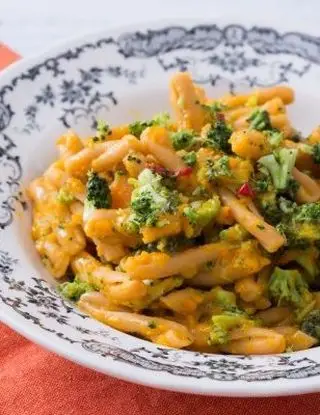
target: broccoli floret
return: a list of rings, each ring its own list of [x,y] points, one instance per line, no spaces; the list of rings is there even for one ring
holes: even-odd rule
[[[210,299],[212,299],[213,305],[216,306],[221,307],[224,311],[228,311],[235,310],[237,307],[236,301],[236,297],[235,293],[230,291],[226,290],[219,286],[217,286],[210,291]]]
[[[216,196],[204,202],[197,201],[192,203],[188,206],[184,208],[183,212],[192,228],[192,232],[188,233],[188,237],[194,236],[199,234],[203,228],[211,222],[215,218],[219,211],[220,207],[220,199]]]
[[[301,330],[305,332],[307,334],[315,338],[319,341],[320,341],[320,309],[316,309],[316,310],[311,311],[303,320],[301,324]]]
[[[313,162],[316,164],[320,164],[320,143],[317,143],[312,146],[312,154]]]
[[[137,232],[142,226],[156,226],[161,214],[174,212],[179,203],[178,192],[169,189],[163,185],[163,179],[160,175],[153,173],[150,169],[145,169],[140,174],[137,181],[137,186],[132,193],[131,200],[131,208],[132,212],[126,224],[127,228],[133,232]]]
[[[272,129],[272,127],[269,115],[267,111],[266,110],[256,109],[256,111],[255,109],[247,120],[249,123],[249,127],[250,129],[254,129],[259,131],[270,130]]]
[[[295,261],[305,270],[307,274],[308,279],[307,277],[308,282],[311,282],[315,280],[315,279],[319,274],[320,270],[318,265],[318,261],[319,251],[315,248],[313,247],[305,251],[301,252],[296,256]]]
[[[208,159],[206,162],[206,168],[205,172],[208,179],[210,180],[214,180],[220,177],[228,177],[232,176],[232,173],[229,164],[229,156],[225,155],[216,160]]]
[[[99,176],[98,173],[92,171],[88,173],[88,179],[86,189],[87,191],[85,203],[89,206],[96,209],[110,208],[112,203],[110,190],[107,182],[104,178]]]
[[[258,179],[253,182],[253,186],[252,186],[255,192],[265,192],[267,191],[269,186],[269,182],[267,180],[263,179]]]
[[[296,198],[297,191],[299,190],[300,185],[293,177],[289,177],[286,188],[283,190],[279,190],[279,194],[280,194],[291,199],[291,200],[295,200]]]
[[[104,141],[105,140],[107,136],[112,134],[112,132],[109,125],[104,121],[100,120],[98,120],[97,123],[97,130],[96,134],[93,138],[93,141],[96,142]]]
[[[301,205],[297,208],[294,216],[294,220],[297,222],[316,222],[320,223],[320,203],[309,203]]]
[[[264,167],[259,165],[259,169],[254,175],[251,179],[252,186],[255,192],[262,193],[264,192],[273,190],[272,180],[268,170]]]
[[[244,313],[236,310],[231,312],[227,311],[222,314],[218,315],[214,315],[212,318],[212,323],[208,342],[209,345],[226,344],[230,339],[229,335],[231,330],[235,328],[246,328],[255,325],[254,319],[252,320]]]
[[[195,165],[197,163],[197,159],[196,152],[192,151],[188,153],[187,153],[181,157],[186,165],[191,167]]]
[[[58,289],[65,298],[75,301],[79,300],[79,299],[83,293],[94,291],[95,290],[93,286],[92,286],[86,282],[80,281],[79,279],[75,278],[73,282],[65,282],[59,285]]]
[[[164,127],[168,127],[170,124],[170,115],[165,112],[157,114],[152,120],[150,120],[136,121],[132,123],[130,123],[128,127],[129,131],[129,133],[133,135],[139,139],[141,135],[144,130],[149,127],[156,125]]]
[[[233,242],[241,242],[247,240],[250,236],[250,235],[241,225],[237,224],[221,231],[219,234],[220,239],[223,240]]]
[[[194,133],[192,131],[188,130],[182,130],[171,134],[171,138],[172,144],[175,150],[180,150],[185,149],[189,147],[193,144],[195,137]]]
[[[276,267],[273,272],[270,278],[268,286],[269,293],[271,298],[275,301],[278,306],[283,305],[291,305],[295,307],[300,309],[304,307],[310,298],[310,293],[308,289],[308,285],[301,275],[299,271],[295,270],[286,270]]]
[[[279,223],[282,219],[283,213],[279,206],[278,202],[279,202],[276,191],[269,191],[258,195],[257,198],[258,206],[262,214],[268,223],[275,225]]]
[[[291,172],[295,164],[297,153],[297,149],[289,149],[283,148],[272,153],[274,154],[267,155],[259,159],[258,163],[268,169],[271,175],[273,183],[276,189],[283,190],[287,188],[288,182],[291,177]]]
[[[232,130],[229,125],[227,125],[223,117],[217,117],[213,126],[209,130],[206,135],[205,144],[207,146],[226,153],[231,153],[231,145],[229,142],[232,132]]]
[[[279,223],[277,227],[280,232],[286,236],[287,242],[287,246],[291,247],[304,248],[308,246],[312,242],[320,240],[320,203],[311,203],[298,206],[294,203],[289,201],[283,202],[287,199],[281,199],[281,208],[284,213],[281,223]]]
[[[286,239],[286,246],[290,248],[295,248],[304,249],[309,247],[311,242],[315,241],[315,240],[319,239],[319,235],[320,229],[314,229],[313,226],[311,230],[305,229],[305,225],[299,226],[294,225],[287,221],[283,221],[278,224],[276,228]]]
[[[274,129],[273,129],[265,132],[268,138],[268,140],[272,148],[274,149],[280,146],[283,141],[284,137],[283,131],[282,133],[281,131]]]
[[[166,127],[170,126],[171,121],[169,113],[165,112],[162,112],[153,117],[152,122],[151,120],[152,125],[156,125],[164,127]]]
[[[75,200],[74,195],[67,190],[63,186],[59,191],[57,195],[57,201],[62,204],[66,204],[67,205],[71,203]]]
[[[152,121],[137,121],[132,123],[128,125],[129,131],[129,133],[133,135],[138,138],[140,138],[141,135],[144,130],[148,127],[152,126]]]
[[[269,191],[257,195],[258,206],[260,210],[267,222],[273,225],[279,224],[283,220],[287,221],[288,215],[292,215],[295,209],[296,204],[290,200],[278,195],[275,191]]]
[[[186,249],[194,245],[194,240],[185,238],[182,234],[177,236],[173,236],[161,238],[160,240],[155,242],[156,243],[156,247],[158,251],[172,254]]]
[[[219,102],[214,102],[211,104],[201,104],[202,108],[206,111],[207,111],[209,118],[211,121],[215,119],[217,114],[227,110],[228,108],[227,106]]]

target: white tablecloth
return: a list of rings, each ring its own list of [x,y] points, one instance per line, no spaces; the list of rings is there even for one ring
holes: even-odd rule
[[[320,0],[269,0],[265,2],[258,0],[87,0],[0,0],[0,40],[10,45],[24,56],[28,56],[42,51],[61,39],[71,37],[95,30],[104,29],[114,25],[133,23],[148,20],[176,18],[180,17],[189,18],[206,18],[209,22],[226,14],[232,15],[235,23],[239,16],[247,16],[251,20],[258,16],[268,24],[276,21],[285,22],[289,20],[293,22],[295,30],[306,30],[311,23],[315,31],[319,27],[318,33],[314,33],[320,35]]]

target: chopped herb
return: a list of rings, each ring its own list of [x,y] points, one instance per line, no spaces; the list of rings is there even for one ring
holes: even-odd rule
[[[193,151],[183,155],[182,159],[186,165],[191,167],[195,165],[197,161],[197,157],[195,152]]]
[[[142,163],[141,159],[140,159],[136,156],[132,154],[130,154],[127,156],[127,160],[130,161],[134,162],[138,164],[141,164]]]
[[[257,224],[257,228],[261,230],[264,230],[265,228],[265,226],[260,224]]]
[[[153,320],[152,320],[148,322],[148,328],[153,329],[155,329],[157,327],[157,323]]]

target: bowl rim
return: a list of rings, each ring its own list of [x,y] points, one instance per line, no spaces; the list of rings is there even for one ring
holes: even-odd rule
[[[267,381],[251,382],[249,391],[249,384],[243,384],[236,382],[227,382],[221,381],[209,382],[207,386],[198,387],[195,380],[183,385],[177,384],[178,376],[174,378],[156,376],[150,371],[143,369],[145,375],[141,376],[141,371],[128,371],[128,364],[123,365],[119,362],[112,362],[107,368],[99,366],[92,357],[83,351],[79,351],[75,348],[67,348],[59,343],[53,343],[46,333],[34,328],[31,324],[27,323],[18,316],[17,318],[4,314],[0,303],[0,320],[16,331],[35,343],[69,360],[102,373],[127,381],[143,385],[166,390],[196,394],[235,397],[252,397],[285,396],[316,392],[320,392],[320,377],[299,379],[288,379],[282,384]],[[190,27],[199,25],[226,24],[241,24],[247,27],[253,25],[269,26],[277,30],[286,31],[286,26],[277,22],[272,23],[268,21],[245,19],[231,15],[226,15],[210,19],[197,18],[193,19],[180,18],[176,19],[157,19],[122,25],[113,24],[104,30],[97,30],[78,36],[73,36],[67,39],[58,41],[50,47],[41,52],[15,62],[0,73],[0,87],[6,80],[11,78],[40,61],[65,50],[70,47],[74,47],[79,44],[108,36],[120,35],[125,32],[162,29],[169,26],[184,27]],[[306,26],[299,33],[309,33]],[[318,385],[314,382],[319,379]]]

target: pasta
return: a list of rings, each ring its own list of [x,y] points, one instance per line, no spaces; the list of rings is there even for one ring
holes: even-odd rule
[[[82,311],[111,327],[165,346],[212,353],[251,354],[270,354],[304,350],[317,345],[320,340],[320,293],[315,291],[320,281],[320,127],[315,128],[303,142],[291,124],[286,107],[294,101],[294,92],[287,85],[255,90],[247,94],[208,98],[204,90],[193,83],[189,73],[175,73],[170,82],[170,97],[174,119],[164,112],[151,119],[112,127],[98,120],[96,133],[84,140],[70,130],[57,139],[58,158],[37,178],[30,183],[27,193],[33,204],[32,238],[43,264],[59,283],[58,288],[63,296],[75,302]]]

